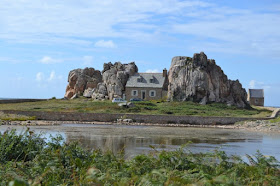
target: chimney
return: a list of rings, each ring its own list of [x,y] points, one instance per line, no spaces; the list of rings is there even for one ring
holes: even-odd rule
[[[167,69],[165,67],[163,70],[163,77],[167,77]]]

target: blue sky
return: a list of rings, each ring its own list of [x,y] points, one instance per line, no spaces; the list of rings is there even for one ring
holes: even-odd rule
[[[75,68],[93,67],[102,71],[104,62],[128,62],[135,61],[141,72],[152,71],[157,72],[165,68],[169,69],[172,57],[177,56],[193,56],[193,53],[204,51],[209,58],[214,59],[231,80],[239,79],[244,88],[265,88],[265,105],[280,106],[280,2],[276,0],[237,0],[233,1],[211,0],[192,1],[184,0],[102,0],[59,0],[0,0],[0,70],[1,86],[0,97],[21,98],[38,98],[63,97],[67,83],[68,72]]]

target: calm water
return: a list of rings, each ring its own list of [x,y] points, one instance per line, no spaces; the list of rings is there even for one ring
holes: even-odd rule
[[[175,127],[176,128],[166,127],[138,126],[114,125],[101,125],[79,124],[66,124],[59,126],[31,126],[30,128],[37,133],[44,132],[47,139],[48,140],[49,135],[61,134],[67,142],[77,140],[84,146],[88,148],[101,148],[103,151],[110,150],[114,152],[124,151],[127,158],[143,153],[147,153],[154,150],[150,147],[152,146],[159,150],[174,150],[180,148],[181,145],[188,144],[184,149],[194,152],[210,152],[217,149],[225,151],[228,155],[241,155],[242,157],[246,154],[253,155],[258,149],[265,155],[275,156],[280,161],[280,134],[274,134],[250,132],[246,131],[226,129],[187,128]],[[19,126],[0,126],[0,132],[14,128],[21,132],[27,128]]]

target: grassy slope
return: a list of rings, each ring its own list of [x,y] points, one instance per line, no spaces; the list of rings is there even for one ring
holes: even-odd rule
[[[270,115],[271,111],[266,110],[252,109],[240,109],[233,106],[229,107],[224,104],[216,103],[205,105],[201,105],[196,103],[190,102],[165,102],[155,101],[135,102],[135,107],[131,108],[120,108],[117,104],[110,101],[93,101],[90,99],[81,98],[73,100],[55,100],[55,99],[46,101],[11,104],[0,104],[0,110],[17,110],[34,111],[75,112],[100,113],[135,113],[140,114],[181,115],[206,116],[212,116],[235,117],[266,117]]]

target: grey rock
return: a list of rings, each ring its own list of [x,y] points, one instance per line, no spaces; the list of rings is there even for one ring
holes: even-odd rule
[[[206,105],[207,103],[207,97],[205,96],[199,103],[202,105]]]
[[[123,119],[123,122],[126,123],[132,123],[134,121],[131,119]]]
[[[119,103],[118,106],[126,108],[131,108],[136,106],[131,102],[125,102],[123,103]]]
[[[135,104],[131,102],[128,102],[127,104],[128,108],[136,107],[135,106]]]
[[[89,88],[85,90],[83,94],[83,96],[87,98],[91,98],[93,93],[94,93],[95,89]]]
[[[203,52],[199,53],[195,53],[193,58],[182,56],[173,57],[172,61],[168,76],[169,81],[168,92],[168,99],[172,101],[174,100],[181,101],[192,101],[197,102],[202,104],[206,104],[210,102],[219,102],[226,103],[229,105],[234,105],[242,108],[249,107],[247,100],[247,95],[246,91],[242,86],[238,80],[235,81],[229,80],[220,67],[216,65],[215,60],[209,60],[205,54]]]
[[[122,64],[121,62],[117,62],[113,64],[110,62],[108,63],[104,63],[103,67],[102,76],[100,71],[93,69],[95,68],[75,69],[69,72],[68,79],[68,84],[66,89],[65,98],[69,99],[75,95],[82,95],[86,97],[91,97],[96,100],[107,99],[112,99],[117,97],[121,97],[123,96],[128,78],[138,72],[138,69],[134,62],[126,64]]]
[[[68,84],[66,88],[66,92],[64,97],[69,98],[73,97],[74,94],[83,95],[84,91],[89,88],[91,88],[92,89],[97,87],[98,83],[99,83],[102,81],[102,77],[100,71],[93,68],[86,68],[84,69],[75,69],[69,72],[68,79]]]
[[[118,105],[119,107],[123,107],[127,108],[127,103],[119,103]]]
[[[137,71],[138,73],[138,69],[134,62],[132,62],[128,64],[122,64],[121,62],[117,62],[113,65],[110,61],[109,63],[103,65],[104,68],[102,72],[102,78],[103,82],[102,85],[98,86],[96,92],[102,92],[102,94],[106,97],[107,95],[110,100],[117,97],[122,97],[123,94],[125,90],[125,86],[129,77],[129,76],[134,75]]]

